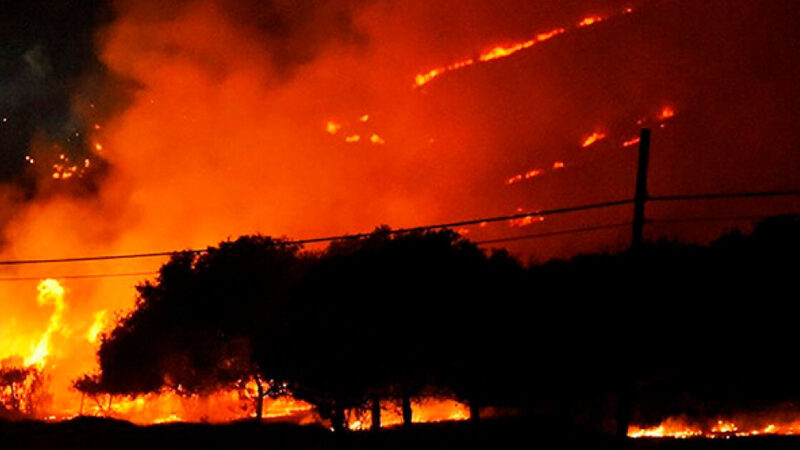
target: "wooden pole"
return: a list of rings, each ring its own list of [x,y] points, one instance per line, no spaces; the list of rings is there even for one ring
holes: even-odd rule
[[[645,128],[641,130],[639,146],[638,164],[634,202],[633,232],[631,248],[638,249],[641,245],[643,241],[643,232],[645,221],[645,204],[648,198],[647,187],[647,177],[649,161],[650,137],[651,131]]]

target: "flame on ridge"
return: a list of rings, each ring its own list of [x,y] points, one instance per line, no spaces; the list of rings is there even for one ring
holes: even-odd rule
[[[473,65],[477,63],[484,63],[507,57],[549,40],[555,37],[566,33],[571,30],[583,28],[595,25],[609,19],[609,17],[605,17],[593,15],[581,19],[575,26],[567,28],[563,27],[555,28],[548,31],[539,33],[532,38],[528,40],[507,45],[499,45],[481,53],[475,58],[469,58],[446,65],[431,69],[426,72],[419,73],[414,78],[414,88],[418,88],[424,86],[445,73],[462,69]],[[633,8],[626,8],[621,14],[629,14],[633,12]]]

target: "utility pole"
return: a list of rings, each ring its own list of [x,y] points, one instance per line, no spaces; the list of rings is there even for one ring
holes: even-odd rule
[[[649,159],[649,150],[651,133],[650,129],[643,128],[640,135],[636,187],[634,199],[634,211],[631,249],[635,252],[640,249],[643,242],[643,230],[645,222],[645,205],[648,198],[647,187],[647,178]],[[627,448],[627,434],[631,416],[633,383],[634,379],[628,369],[621,367],[622,371],[619,375],[617,390],[617,407],[616,428],[617,448],[623,450]]]
[[[634,199],[634,211],[632,240],[631,249],[638,249],[641,245],[643,241],[643,232],[645,221],[645,203],[648,198],[647,187],[647,176],[649,160],[650,139],[651,133],[650,129],[644,128],[641,132],[639,144],[638,165],[636,183],[636,189]]]

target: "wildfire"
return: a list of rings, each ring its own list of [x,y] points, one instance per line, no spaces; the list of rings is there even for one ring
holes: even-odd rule
[[[558,28],[547,32],[538,34],[535,38],[524,42],[514,44],[506,47],[498,46],[480,55],[479,60],[482,62],[486,62],[512,55],[518,52],[532,47],[537,44],[548,40],[558,35],[565,33],[566,29],[562,28]]]
[[[545,220],[544,216],[534,214],[530,214],[520,218],[514,219],[509,220],[509,226],[513,228],[516,227],[524,227],[532,225],[536,223],[542,222]],[[517,208],[516,212],[519,214],[525,211],[521,208]]]
[[[255,394],[246,387],[242,389],[223,390],[206,396],[196,396],[186,397],[169,390],[158,393],[132,397],[118,396],[109,397],[106,393],[94,396],[85,396],[78,414],[101,417],[111,417],[127,420],[141,425],[176,422],[203,422],[220,423],[247,417],[255,417],[252,398]],[[296,418],[298,422],[303,423],[312,417],[313,405],[288,397],[275,399],[264,399],[264,418]],[[72,418],[72,414],[61,418]]]
[[[431,397],[411,402],[413,423],[427,423],[451,421],[462,421],[469,419],[469,409],[467,405],[454,400]],[[400,425],[403,421],[399,403],[388,401],[381,401],[381,427],[390,427]],[[348,413],[348,427],[352,430],[365,430],[371,428],[372,422],[370,411],[353,410]]]
[[[93,343],[97,342],[99,335],[108,327],[109,323],[106,310],[100,310],[93,314],[94,321],[90,327],[87,331],[85,336],[88,342]]]
[[[326,125],[326,130],[328,134],[334,135],[341,129],[342,125],[338,123],[332,121],[328,121]]]
[[[595,132],[584,139],[581,145],[583,148],[587,148],[600,141],[606,139],[606,134],[602,132]]]
[[[62,321],[63,313],[66,308],[66,304],[64,300],[65,290],[57,280],[51,279],[45,279],[38,284],[37,289],[38,291],[37,302],[39,306],[47,306],[52,305],[54,310],[49,320],[48,327],[41,337],[35,345],[30,355],[25,358],[25,365],[28,366],[34,365],[43,367],[51,351],[51,338],[53,334],[62,330]]]
[[[694,423],[689,423],[685,418],[669,418],[656,426],[647,428],[636,426],[629,426],[628,436],[632,438],[671,438],[676,439],[699,438],[718,439],[716,438],[744,437],[764,435],[794,435],[800,433],[800,419],[788,422],[780,422],[760,423],[749,426],[743,425],[744,421],[737,421],[726,419],[718,419],[709,425],[704,426]]]
[[[629,139],[624,142],[623,142],[622,146],[626,148],[629,147],[633,146],[639,143],[640,141],[640,137],[635,137],[630,139]]]
[[[354,121],[342,123],[333,121],[328,121],[325,128],[326,132],[331,135],[335,135],[345,129],[344,143],[353,144],[361,142],[369,143],[373,145],[383,145],[387,142],[376,132],[371,131],[364,132],[364,129],[370,129],[369,125],[364,125],[371,120],[370,114],[363,114]],[[355,132],[357,129],[359,132]]]
[[[414,87],[419,88],[429,83],[435,79],[446,73],[462,69],[473,65],[477,62],[484,63],[511,56],[521,51],[526,50],[555,37],[566,33],[570,30],[592,26],[608,19],[600,16],[588,16],[579,21],[574,27],[568,28],[561,27],[552,29],[548,31],[539,33],[527,40],[506,45],[499,45],[492,48],[479,54],[477,60],[473,58],[469,58],[436,68],[430,69],[429,71],[417,74],[414,78]],[[621,14],[629,14],[634,11],[627,7]]]
[[[50,398],[46,382],[55,369],[50,357],[57,351],[52,338],[59,333],[69,336],[64,316],[67,309],[66,288],[56,279],[44,279],[38,283],[36,301],[40,307],[48,306],[53,308],[46,329],[21,346],[11,341],[12,346],[0,348],[0,370],[5,378],[16,381],[0,385],[0,406],[10,407],[23,414],[51,421],[70,419],[80,415],[118,418],[142,425],[175,422],[205,422],[220,423],[255,416],[254,400],[258,394],[255,382],[251,380],[240,388],[228,389],[204,396],[186,396],[168,389],[158,393],[130,397],[103,393],[78,395],[75,390],[72,402],[53,410],[40,400]],[[312,405],[289,396],[264,399],[263,418],[284,420],[299,424],[319,423],[320,419]],[[414,422],[430,422],[467,419],[468,407],[455,401],[443,399],[423,399],[412,404]],[[114,324],[114,318],[106,308],[91,314],[91,320],[84,332],[73,336],[98,346],[100,336]],[[383,411],[382,426],[391,426],[403,422],[399,407]],[[361,429],[371,426],[369,417],[358,419],[362,413],[351,411],[351,429]]]
[[[385,141],[378,135],[374,133],[373,133],[370,138],[370,142],[373,144],[377,145],[381,145],[385,144]]]
[[[63,153],[59,155],[58,161],[52,165],[53,171],[51,174],[51,178],[55,180],[66,180],[75,177],[82,178],[91,164],[90,160],[86,157],[81,164],[71,164],[68,156]],[[31,164],[35,162],[32,157],[26,156],[26,160]],[[101,145],[98,150],[102,149]],[[100,145],[96,143],[96,147]]]
[[[590,26],[603,21],[604,20],[602,17],[598,16],[590,16],[583,19],[578,23],[578,27],[585,27]],[[626,9],[625,13],[628,13],[628,10]]]

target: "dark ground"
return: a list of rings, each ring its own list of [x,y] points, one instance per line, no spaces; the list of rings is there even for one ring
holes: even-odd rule
[[[611,439],[581,436],[564,430],[559,431],[550,426],[522,421],[486,421],[477,427],[467,423],[428,424],[415,426],[411,430],[395,429],[385,430],[379,433],[360,432],[337,435],[321,427],[280,424],[235,423],[223,425],[191,424],[170,424],[142,427],[119,421],[90,418],[82,418],[61,423],[22,422],[12,423],[0,423],[0,449],[81,449],[194,449],[380,449],[437,450],[460,449],[517,449],[521,448],[552,449],[608,449],[617,448]],[[628,450],[745,450],[792,449],[800,448],[800,436],[774,436],[707,440],[639,439],[630,441],[625,445]]]

